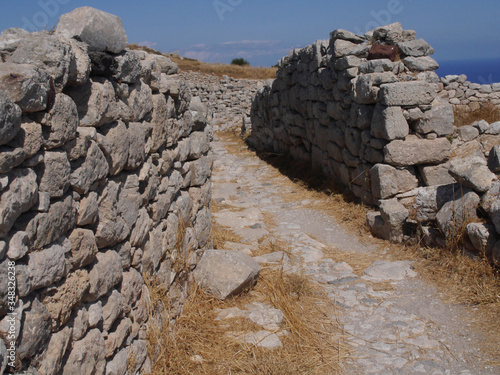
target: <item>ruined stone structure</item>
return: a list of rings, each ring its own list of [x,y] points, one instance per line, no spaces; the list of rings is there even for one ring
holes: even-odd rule
[[[191,272],[209,243],[212,157],[210,151],[211,128],[206,123],[207,108],[192,96],[188,84],[177,74],[177,66],[165,57],[125,49],[127,40],[120,18],[85,6],[62,16],[55,32],[28,33],[20,29],[5,30],[0,37],[0,195],[0,327],[5,334],[0,343],[0,374],[14,361],[17,370],[40,374],[136,374],[150,370],[146,341],[146,328],[152,307],[144,277],[155,277],[169,289],[172,305],[162,307],[174,315],[179,313]],[[11,269],[15,274],[17,288],[7,289]],[[15,359],[9,359],[11,341],[15,342]]]
[[[243,125],[246,127],[250,127],[250,114],[252,101],[259,88],[263,87],[262,81],[241,79],[236,79],[225,76],[221,79],[219,77],[193,72],[183,72],[179,75],[188,81],[193,95],[200,97],[202,102],[208,106],[208,121],[214,130],[224,131],[228,129],[239,128]]]
[[[330,39],[292,52],[281,60],[276,80],[272,80],[257,94],[252,107],[252,133],[248,142],[258,150],[282,154],[311,166],[321,172],[333,183],[340,184],[365,203],[379,208],[380,212],[370,212],[367,219],[369,226],[376,235],[398,243],[417,234],[429,244],[443,243],[455,237],[464,225],[478,219],[478,214],[496,225],[475,223],[467,225],[472,251],[486,252],[492,261],[500,261],[500,242],[496,243],[500,229],[500,206],[497,177],[500,139],[499,124],[478,123],[459,129],[453,128],[454,117],[452,105],[442,92],[445,86],[434,71],[440,66],[430,56],[435,50],[412,30],[403,30],[401,24],[397,23],[373,30],[362,37],[341,29],[332,32]],[[449,76],[448,83],[456,79]]]

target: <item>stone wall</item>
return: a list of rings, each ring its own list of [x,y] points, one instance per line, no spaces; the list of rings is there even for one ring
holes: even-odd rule
[[[454,117],[452,105],[437,94],[444,86],[434,71],[440,66],[430,56],[435,50],[411,30],[403,30],[400,23],[382,27],[361,36],[342,30],[331,32],[330,40],[319,41],[303,49],[293,51],[281,60],[276,80],[271,80],[257,93],[252,106],[252,134],[247,141],[258,150],[285,155],[321,171],[332,184],[340,184],[366,204],[379,207],[380,212],[370,212],[368,222],[374,234],[395,242],[425,234],[429,243],[451,240],[461,226],[478,219],[477,214],[481,198],[496,185],[495,145],[500,145],[496,124],[475,124],[472,131],[483,141],[476,141],[481,147],[463,140],[468,137],[465,131],[459,134],[453,125]],[[481,214],[490,221],[500,213],[491,209],[491,202]],[[494,244],[497,234],[491,226],[483,230]],[[459,204],[469,207],[466,212],[458,212],[452,208]],[[468,172],[466,167],[473,155],[478,158]],[[465,196],[470,199],[467,206],[461,199]],[[488,245],[488,254],[492,257],[492,247]],[[477,244],[481,251],[485,250],[483,244]],[[480,179],[474,183],[472,174]],[[490,170],[487,166],[487,156],[490,160]],[[500,261],[500,241],[497,252]],[[496,229],[500,233],[500,221]],[[455,162],[450,164],[450,156]]]
[[[202,102],[207,105],[209,110],[208,121],[215,131],[223,131],[228,129],[239,128],[243,125],[250,126],[250,115],[252,100],[259,88],[263,87],[262,81],[257,80],[237,79],[225,76],[222,79],[215,76],[193,72],[183,72],[179,75],[189,81],[191,89],[193,95],[200,97]]]
[[[191,96],[189,85],[177,74],[177,66],[165,57],[125,49],[127,38],[119,17],[85,7],[62,16],[55,32],[28,33],[20,29],[5,30],[0,37],[0,221],[0,279],[0,324],[4,339],[0,341],[0,374],[11,361],[9,349],[15,348],[17,371],[29,369],[30,374],[135,374],[150,370],[146,341],[146,330],[152,306],[145,278],[155,278],[166,286],[172,303],[162,308],[175,316],[187,294],[187,281],[203,250],[209,245],[212,156],[210,150],[211,129],[206,122],[207,107]],[[8,289],[9,281],[14,263],[17,288]]]

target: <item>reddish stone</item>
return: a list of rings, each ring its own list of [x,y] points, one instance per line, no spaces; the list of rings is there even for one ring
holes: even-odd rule
[[[391,46],[378,44],[374,44],[369,51],[368,60],[385,59],[389,59],[394,62],[396,58],[397,51],[396,46]]]

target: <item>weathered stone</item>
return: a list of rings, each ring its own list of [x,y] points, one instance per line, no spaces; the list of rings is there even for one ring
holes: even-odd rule
[[[121,320],[119,324],[116,328],[116,331],[109,334],[105,341],[105,354],[106,358],[111,357],[117,349],[121,347],[125,340],[130,334],[132,330],[132,321],[128,318],[124,318],[126,319]]]
[[[50,375],[59,372],[62,366],[63,358],[66,351],[69,346],[72,334],[72,328],[66,326],[64,329],[56,333],[52,334],[46,351],[43,359],[40,363],[37,368],[38,372],[36,373],[39,375]]]
[[[211,175],[212,167],[213,163],[213,159],[212,155],[207,155],[209,156],[204,156],[197,160],[192,162],[186,163],[191,173],[192,173],[191,178],[191,186],[202,186],[207,180]]]
[[[73,200],[72,195],[67,195],[67,196],[51,205],[47,213],[40,213],[34,216],[28,215],[19,222],[19,229],[25,231],[30,234],[31,246],[37,249],[39,249],[53,242],[74,227],[75,219],[75,209],[73,205]]]
[[[480,223],[471,223],[466,226],[468,236],[470,240],[477,252],[481,254],[490,255],[495,244],[497,239],[494,226],[486,224]]]
[[[79,226],[91,225],[95,222],[98,216],[98,197],[96,192],[90,192],[89,195],[81,200],[79,206],[78,211],[78,215],[76,223]]]
[[[26,117],[22,117],[22,121],[21,126],[19,130],[16,135],[8,145],[18,148],[22,148],[24,150],[26,158],[30,158],[37,154],[44,142],[42,134],[42,126]]]
[[[489,153],[488,162],[488,166],[491,171],[496,173],[500,172],[500,145],[498,145],[493,147]]]
[[[0,145],[7,143],[14,138],[21,128],[21,118],[22,112],[18,105],[14,104],[10,99],[5,92],[0,92]]]
[[[377,164],[370,170],[371,184],[371,188],[373,196],[380,199],[386,199],[399,193],[403,193],[412,190],[418,186],[418,181],[413,170],[405,169],[397,169],[391,166],[384,164]]]
[[[51,151],[49,152],[45,152],[43,164],[39,165],[37,168],[38,174],[41,176],[39,186],[39,191],[49,193],[51,198],[59,198],[63,196],[69,187],[70,183],[70,179],[71,167],[65,152],[57,151]]]
[[[24,113],[30,113],[45,110],[49,99],[50,83],[50,79],[47,73],[38,69],[35,65],[29,64],[0,63],[0,90],[5,91],[10,100],[18,105]]]
[[[43,352],[47,347],[49,343],[51,333],[50,316],[48,311],[45,306],[36,299],[33,299],[30,310],[24,312],[23,327],[19,337],[19,341],[16,352],[19,354],[20,359],[31,359],[37,354]]]
[[[85,270],[78,270],[74,273],[69,274],[62,284],[59,285],[48,293],[44,295],[42,301],[50,313],[51,319],[52,329],[54,332],[58,330],[69,321],[71,315],[74,308],[78,306],[82,301],[83,297],[88,290],[89,284],[88,272]]]
[[[132,84],[137,82],[141,77],[142,69],[141,62],[139,58],[136,54],[132,52],[127,50],[118,55],[114,57],[117,63],[117,72],[113,77],[119,81]]]
[[[397,77],[391,72],[385,72],[383,73],[374,73],[362,75],[354,78],[352,87],[351,96],[356,103],[365,104],[372,104],[377,102],[380,88],[378,86],[388,83],[393,82],[398,82]]]
[[[192,115],[194,124],[195,125],[193,130],[202,130],[205,126],[207,122],[208,114],[208,108],[206,104],[202,103],[200,97],[193,97],[189,105],[189,109]]]
[[[497,177],[488,169],[486,159],[482,156],[472,156],[474,157],[460,158],[454,158],[450,163],[449,174],[464,186],[468,187],[480,193],[483,193],[490,189],[492,183]]]
[[[26,159],[27,155],[23,148],[16,148],[14,149],[6,147],[0,147],[0,173],[7,173],[16,167],[22,164],[25,159]]]
[[[402,42],[397,45],[400,51],[403,56],[412,56],[416,57],[427,56],[432,55],[435,51],[426,41],[422,39],[407,41]]]
[[[104,190],[99,200],[99,224],[95,235],[97,246],[100,249],[112,246],[125,240],[130,232],[130,228],[125,221],[119,214],[117,206],[118,204],[118,196],[120,187],[117,183],[110,181]]]
[[[76,137],[76,133],[79,122],[77,106],[69,96],[62,94],[56,94],[54,103],[49,111],[45,113],[37,113],[32,116],[35,120],[43,125],[43,134],[45,139],[44,146],[45,149],[50,149],[60,147]]]
[[[144,119],[153,109],[153,97],[151,88],[141,80],[133,85],[129,98],[127,100],[128,105],[132,111],[133,120],[138,122]]]
[[[56,243],[42,251],[29,253],[26,265],[20,264],[17,268],[17,280],[19,295],[22,297],[29,295],[31,291],[48,286],[58,281],[67,275],[68,271],[65,260],[65,254],[69,249],[71,245],[67,239],[61,243]]]
[[[128,138],[130,142],[127,162],[126,167],[127,170],[133,170],[138,168],[144,163],[145,159],[145,153],[147,132],[148,128],[140,123],[135,123],[131,122],[128,129],[129,136]]]
[[[204,247],[207,245],[210,238],[211,229],[212,215],[210,209],[206,207],[204,207],[197,213],[194,227],[196,235],[196,238],[198,242],[200,247]]]
[[[451,105],[445,101],[439,100],[435,100],[432,104],[432,108],[424,113],[424,116],[415,123],[414,128],[416,132],[426,134],[432,132],[436,133],[439,136],[444,136],[452,133],[454,128],[453,129],[454,116],[453,109]]]
[[[383,84],[380,91],[380,104],[388,106],[409,106],[426,105],[431,104],[436,97],[437,93],[436,85],[427,82],[417,81],[411,81],[409,82],[402,82]]]
[[[341,29],[337,29],[330,33],[330,38],[333,39],[340,39],[349,41],[357,44],[362,43],[366,40],[364,37],[357,35],[349,31]]]
[[[17,260],[23,258],[29,251],[29,237],[28,233],[21,231],[16,231],[9,240],[8,245],[7,257],[11,260]]]
[[[449,162],[433,166],[419,166],[419,171],[426,185],[429,186],[442,185],[453,184],[457,181],[448,173],[450,166]]]
[[[457,236],[466,223],[477,219],[477,214],[476,210],[479,204],[480,200],[479,196],[473,192],[464,189],[462,194],[458,194],[456,198],[444,204],[437,214],[436,217],[439,228],[449,241],[450,240]]]
[[[148,213],[146,209],[144,207],[139,211],[138,218],[132,231],[130,237],[130,241],[132,246],[137,247],[141,247],[146,241],[150,230],[152,225],[152,223]]]
[[[409,211],[396,199],[389,200],[383,200],[380,205],[380,212],[384,221],[388,226],[389,232],[389,240],[394,243],[398,243],[402,242],[403,238],[403,225],[409,215]]]
[[[89,274],[90,287],[88,292],[85,297],[85,301],[90,302],[94,301],[106,294],[116,285],[122,281],[122,269],[120,256],[114,251],[110,250],[104,253],[97,253],[97,259]]]
[[[415,136],[410,135],[404,140],[395,140],[386,145],[384,149],[385,161],[387,163],[396,166],[405,166],[425,164],[439,164],[448,160],[451,154],[451,143],[445,138],[439,138],[432,140],[421,139]],[[422,150],[426,150],[426,152],[422,152]]]
[[[114,323],[118,317],[120,317],[123,311],[124,305],[124,298],[117,290],[113,290],[107,301],[103,306],[102,311],[103,309],[103,329],[108,332],[109,332]],[[125,280],[125,273],[124,278]]]
[[[97,132],[95,128],[89,127],[77,127],[77,137],[73,140],[69,142],[62,147],[67,153],[69,161],[75,161],[86,156],[92,141],[97,141]]]
[[[451,201],[460,196],[460,186],[457,184],[451,184],[449,185],[423,187],[419,188],[416,200],[417,216],[417,220],[420,222],[431,221],[436,219],[436,215],[446,202]]]
[[[120,18],[114,15],[89,7],[81,7],[61,16],[57,26],[56,33],[67,38],[75,38],[88,44],[91,51],[105,51],[115,53],[119,53],[124,50],[128,42],[127,36]]]
[[[439,64],[432,58],[428,56],[422,57],[407,57],[403,59],[403,62],[407,68],[414,72],[418,72],[433,71],[439,69]]]
[[[375,60],[371,60],[363,63],[359,66],[359,72],[364,74],[375,73],[391,72],[393,69],[393,64],[391,60],[389,59],[379,59]]]
[[[399,107],[387,107],[377,104],[373,116],[371,129],[371,133],[374,137],[388,140],[403,139],[409,134],[409,127],[407,122],[403,115],[403,110]]]
[[[81,340],[72,343],[72,348],[62,370],[62,375],[71,375],[75,374],[88,375],[104,375],[106,366],[105,355],[105,343],[101,332],[97,329],[93,329]]]
[[[368,280],[374,282],[388,282],[401,281],[408,278],[416,277],[417,273],[412,269],[412,263],[408,261],[399,261],[393,262],[381,260],[377,260],[368,267],[364,272],[363,279]]]
[[[478,129],[474,127],[469,125],[465,125],[465,126],[458,127],[456,130],[457,136],[458,134],[459,139],[465,142],[471,141],[479,137],[479,131]]]
[[[69,177],[70,184],[73,189],[80,194],[86,194],[94,183],[104,178],[108,175],[109,167],[108,161],[96,142],[91,141],[90,146],[87,150],[87,154],[86,158],[76,162],[73,166],[73,170]],[[79,217],[78,225],[90,224],[92,222],[88,222],[89,216]]]
[[[24,212],[28,211],[32,206],[36,204],[38,197],[38,187],[36,181],[37,176],[32,170],[26,169],[16,169],[11,175],[11,181],[8,190],[3,192],[0,197],[0,237],[4,237],[9,231],[18,217]]]
[[[93,77],[84,85],[66,90],[65,93],[71,97],[77,106],[78,114],[80,122],[80,126],[84,127],[95,126],[100,126],[115,121],[119,118],[118,107],[115,97],[115,92],[112,83],[107,79],[100,77]]]
[[[260,273],[260,266],[253,259],[242,253],[237,251],[215,250],[207,250],[204,254],[197,267],[194,272],[194,278],[201,288],[205,288],[221,300],[234,296],[251,287],[255,284]],[[222,274],[216,270],[225,269],[226,271]]]
[[[124,169],[127,164],[129,155],[130,145],[128,130],[126,126],[122,121],[117,121],[119,122],[110,123],[99,128],[105,138],[105,140],[98,136],[98,142],[100,147],[103,151],[109,166],[109,174],[113,176],[116,175]]]
[[[43,33],[39,33],[22,39],[13,54],[8,58],[8,62],[19,64],[34,64],[48,73],[53,80],[57,92],[61,92],[66,85],[68,81],[72,57],[74,56],[70,44],[63,39],[60,40],[57,36]]]
[[[106,367],[106,375],[126,375],[127,373],[128,364],[129,356],[128,350],[129,349],[125,348],[121,350],[116,354],[115,354],[113,358],[107,362]]]
[[[89,306],[88,310],[89,322],[89,326],[90,328],[94,328],[96,327],[102,322],[103,318],[103,314],[102,303],[101,301],[97,301],[97,302]]]
[[[71,46],[72,54],[69,68],[68,85],[78,86],[84,84],[88,81],[91,69],[91,65],[90,58],[88,54],[88,46],[86,43],[80,42],[74,39],[65,39]]]
[[[72,244],[71,251],[71,258],[70,258],[72,269],[75,270],[91,264],[94,260],[98,251],[93,232],[91,230],[81,229],[74,229],[69,238]]]
[[[141,275],[138,271],[133,268],[123,273],[123,279],[121,284],[121,288],[120,292],[123,297],[123,307],[124,313],[128,314],[131,311],[133,304],[141,298],[142,288],[144,281]]]
[[[162,74],[170,75],[177,74],[178,72],[178,65],[175,63],[169,58],[165,56],[161,55],[152,54],[148,56],[148,57],[154,60],[159,64],[161,71]]]
[[[392,45],[403,41],[403,29],[401,23],[397,22],[388,25],[382,26],[374,30],[373,31],[373,40],[389,44],[387,45]]]

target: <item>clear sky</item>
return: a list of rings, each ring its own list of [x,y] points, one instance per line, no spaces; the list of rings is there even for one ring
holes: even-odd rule
[[[182,55],[210,62],[229,62],[236,57],[243,57],[253,65],[269,66],[274,64],[291,49],[308,45],[319,39],[328,39],[331,31],[341,28],[360,33],[388,23],[401,22],[404,28],[416,30],[419,38],[423,38],[437,50],[433,57],[438,61],[492,58],[500,58],[500,0],[350,0],[310,0],[147,0],[137,1],[115,0],[1,0],[0,28],[18,27],[43,29],[55,26],[60,15],[81,6],[91,6],[117,15],[122,18],[130,42],[146,44],[163,52],[177,52]]]

